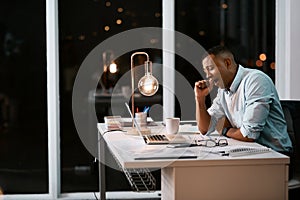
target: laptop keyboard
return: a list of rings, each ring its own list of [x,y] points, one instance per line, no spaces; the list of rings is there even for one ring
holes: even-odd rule
[[[144,135],[143,137],[146,143],[149,144],[156,144],[154,143],[160,144],[164,144],[165,142],[165,144],[169,143],[169,139],[164,135],[160,135],[158,134],[156,135]]]

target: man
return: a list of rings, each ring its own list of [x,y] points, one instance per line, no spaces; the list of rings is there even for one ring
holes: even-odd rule
[[[228,137],[243,141],[256,142],[271,148],[276,151],[289,155],[292,150],[292,145],[288,133],[284,116],[276,89],[271,79],[265,74],[258,70],[244,68],[236,63],[233,55],[230,50],[222,46],[217,46],[210,49],[207,55],[202,61],[207,80],[202,80],[195,83],[196,117],[198,127],[201,133],[205,134],[215,129],[217,122],[224,118],[226,119],[220,133]],[[214,85],[218,87],[218,93],[208,110],[205,104],[205,99]]]

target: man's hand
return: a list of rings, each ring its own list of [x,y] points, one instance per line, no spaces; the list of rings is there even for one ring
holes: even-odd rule
[[[200,80],[202,81],[197,81],[195,84],[194,90],[195,94],[195,98],[197,99],[201,98],[202,99],[206,97],[209,93],[212,90],[213,86],[208,80]]]

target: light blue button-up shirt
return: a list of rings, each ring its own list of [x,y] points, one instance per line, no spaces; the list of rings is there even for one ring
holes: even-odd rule
[[[233,128],[239,128],[244,137],[253,138],[256,142],[269,147],[277,151],[282,151],[286,152],[291,151],[292,147],[291,141],[288,135],[286,123],[277,92],[277,91],[271,79],[264,73],[258,70],[245,68],[239,65],[238,71],[229,91],[219,88],[217,95],[208,111],[212,118],[217,120],[222,117],[226,116]]]

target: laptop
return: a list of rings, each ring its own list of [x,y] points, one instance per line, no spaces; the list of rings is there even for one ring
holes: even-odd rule
[[[130,115],[133,120],[135,126],[136,126],[138,134],[142,137],[146,144],[152,145],[157,144],[180,144],[187,145],[191,143],[184,137],[180,135],[176,134],[177,135],[161,134],[153,134],[143,135],[141,129],[141,128],[134,117],[127,103],[125,103],[127,109]]]

